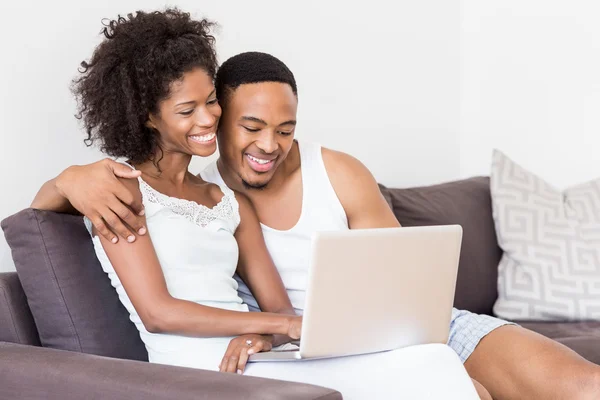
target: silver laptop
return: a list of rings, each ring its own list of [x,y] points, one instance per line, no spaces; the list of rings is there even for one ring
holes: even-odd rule
[[[300,346],[284,346],[284,350],[276,350],[252,355],[248,361],[285,361],[335,357],[387,351],[413,345],[432,343],[446,343],[448,339],[462,237],[462,228],[458,225],[390,228],[315,233],[312,242],[312,253]]]

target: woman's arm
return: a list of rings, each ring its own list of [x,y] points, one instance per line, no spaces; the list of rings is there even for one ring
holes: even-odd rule
[[[248,198],[241,193],[235,193],[239,204],[241,221],[235,235],[240,251],[240,255],[237,272],[247,285],[262,311],[291,315],[296,315],[279,273],[274,264],[266,246],[258,218],[254,209]],[[289,336],[276,335],[273,339],[273,345],[277,346],[292,340]]]
[[[291,315],[296,315],[294,310],[279,274],[266,247],[260,224],[253,206],[246,196],[236,192],[241,220],[235,234],[240,254],[237,272],[250,289],[262,311]],[[291,340],[290,336],[285,334],[264,336],[252,335],[243,335],[233,339],[230,343],[219,367],[221,372],[243,373],[250,355],[262,351],[269,351],[274,346],[278,346]],[[299,338],[301,325],[299,325],[294,339]],[[246,343],[249,339],[251,346]]]
[[[237,268],[237,272],[248,286],[262,311],[295,315],[295,312],[283,283],[280,275],[274,264],[266,246],[258,218],[254,209],[248,198],[242,194],[236,192],[236,197],[238,201],[241,221],[235,233],[235,237],[238,243],[240,256]]]
[[[102,236],[99,236],[104,249],[124,288],[147,330],[156,333],[170,333],[201,337],[234,336],[251,333],[266,334],[276,334],[298,336],[299,317],[270,313],[237,312],[200,305],[196,303],[175,298],[169,294],[162,270],[149,234],[139,237],[133,244],[122,241],[114,245]],[[122,179],[123,183],[129,187],[140,202],[141,196],[137,181]]]

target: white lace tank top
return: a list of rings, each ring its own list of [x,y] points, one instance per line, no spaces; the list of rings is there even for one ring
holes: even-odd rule
[[[220,185],[223,195],[222,199],[213,209],[191,201],[168,196],[155,190],[139,177],[139,187],[142,194],[148,230],[165,277],[169,293],[174,297],[204,305],[237,311],[249,311],[238,295],[238,284],[233,277],[238,263],[238,245],[233,235],[240,221],[238,205],[233,192],[224,185]],[[196,338],[167,334],[154,334],[146,330],[108,258],[98,237],[93,237],[95,252],[112,285],[116,290],[121,302],[129,313],[131,321],[135,324],[148,351],[150,362],[216,370],[231,338]],[[91,232],[91,222],[86,218],[86,225]]]
[[[298,141],[301,160],[301,169],[303,192],[301,216],[295,226],[288,230],[283,231],[261,224],[262,230],[268,250],[281,276],[292,303],[297,313],[301,314],[304,308],[305,297],[308,280],[308,272],[311,254],[311,241],[313,233],[320,231],[336,231],[349,229],[346,214],[332,186],[323,162],[321,146],[315,143]],[[204,180],[223,186],[225,184],[214,161],[200,174]],[[243,281],[236,275],[239,285],[239,295],[249,306],[251,310],[255,311],[259,310],[258,304]]]

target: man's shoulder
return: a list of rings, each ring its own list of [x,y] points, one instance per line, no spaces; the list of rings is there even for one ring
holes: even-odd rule
[[[321,147],[322,159],[330,179],[343,179],[366,175],[371,176],[370,172],[364,164],[359,160],[351,155],[350,154],[323,147]]]
[[[322,147],[322,156],[324,165],[329,179],[336,194],[347,214],[352,207],[351,203],[355,202],[358,193],[360,193],[371,190],[373,186],[377,187],[374,177],[365,165],[356,158],[346,153]]]
[[[323,159],[331,184],[343,207],[348,219],[348,224],[351,229],[371,227],[398,226],[394,216],[382,195],[376,180],[367,167],[354,157],[345,153],[326,149],[322,150]]]

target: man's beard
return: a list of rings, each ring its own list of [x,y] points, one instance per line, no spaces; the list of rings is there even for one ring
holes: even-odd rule
[[[249,183],[242,178],[242,183],[245,189],[248,190],[262,190],[266,188],[268,184],[268,182],[259,184],[253,184]]]

